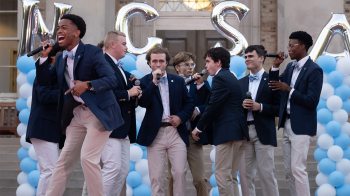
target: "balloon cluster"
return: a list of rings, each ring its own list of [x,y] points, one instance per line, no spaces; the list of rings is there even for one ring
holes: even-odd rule
[[[129,72],[139,79],[146,75],[147,74],[151,73],[151,69],[147,63],[146,58],[146,54],[143,54],[136,56],[134,54],[128,53],[120,60],[122,63],[122,65],[124,70]]]
[[[16,196],[34,196],[35,194],[39,179],[39,174],[36,154],[32,145],[32,144],[26,142],[26,131],[30,112],[33,83],[36,76],[35,63],[32,57],[28,57],[25,55],[18,58],[17,63],[17,67],[19,71],[17,78],[17,84],[19,88],[19,97],[16,101],[16,108],[19,112],[19,117],[20,123],[17,128],[17,134],[21,137],[20,141],[21,147],[17,152],[17,156],[20,161],[20,166],[21,172],[18,174],[17,179],[19,186],[16,191]]]
[[[350,136],[350,123],[348,122],[348,114],[350,111],[350,65],[350,57],[348,56],[335,58],[331,56],[323,55],[316,60],[317,64],[323,69],[324,75],[324,81],[322,89],[321,96],[317,109],[317,133],[318,137],[317,142],[317,148],[314,152],[314,157],[318,164],[318,170],[319,172],[316,177],[316,182],[319,187],[316,192],[316,195],[321,196],[341,196],[350,195]]]

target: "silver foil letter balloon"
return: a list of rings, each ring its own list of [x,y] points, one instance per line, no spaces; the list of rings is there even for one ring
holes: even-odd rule
[[[152,21],[159,17],[159,15],[157,11],[152,7],[151,6],[144,3],[129,3],[121,8],[118,12],[116,21],[115,25],[115,29],[122,32],[126,34],[126,40],[128,51],[131,53],[137,54],[141,54],[145,53],[156,45],[158,45],[162,44],[162,39],[161,39],[157,37],[148,37],[148,41],[146,45],[142,48],[138,48],[134,47],[131,40],[130,39],[128,27],[128,23],[131,17],[135,15],[141,15],[145,18],[146,22]]]
[[[246,16],[249,10],[249,8],[243,4],[235,1],[224,1],[226,2],[222,2],[215,6],[212,12],[211,19],[213,25],[216,30],[234,44],[234,45],[230,50],[230,52],[231,56],[236,55],[242,55],[247,47],[248,45],[246,38],[237,30],[226,22],[225,21],[225,16],[228,14],[234,14],[238,19],[240,21]]]

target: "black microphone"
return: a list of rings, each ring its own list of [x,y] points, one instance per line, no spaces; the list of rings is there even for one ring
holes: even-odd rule
[[[134,82],[134,86],[140,86],[140,80],[138,79],[137,78]],[[138,106],[138,96],[136,96],[135,99],[135,106]]]
[[[159,73],[156,74],[156,79],[159,81],[161,77],[161,74]]]
[[[186,85],[188,85],[193,82],[197,80],[199,78],[191,78],[193,79],[188,79],[185,81]],[[208,72],[206,71],[208,70],[204,69],[199,73],[197,73],[201,76],[202,76],[206,74]]]
[[[249,92],[246,92],[246,99],[252,99],[252,96],[251,92],[247,91]]]
[[[265,57],[270,57],[275,58],[279,56],[280,55],[276,54],[270,53],[271,54],[266,54]],[[288,54],[285,54],[283,55],[284,59],[288,58]]]
[[[30,51],[27,55],[27,57],[30,57],[40,52],[45,49],[46,49],[51,46],[55,45],[55,40],[51,39],[50,39],[48,44],[45,46],[41,46],[37,48],[32,51]]]

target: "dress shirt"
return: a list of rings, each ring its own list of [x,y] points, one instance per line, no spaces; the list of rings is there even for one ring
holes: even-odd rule
[[[126,86],[127,84],[127,79],[123,69],[122,70],[121,66],[122,62],[121,64],[120,59],[119,61],[116,59],[111,55],[107,52],[106,51],[107,56],[108,54],[109,56],[113,61],[120,71],[124,79]]]
[[[248,80],[249,82],[249,92],[251,93],[252,97],[253,100],[255,101],[258,89],[262,76],[264,72],[264,71],[263,67],[260,71],[255,74],[254,74],[250,72],[250,75],[258,76],[256,77],[258,78],[252,81]],[[251,110],[248,110],[247,119],[247,121],[253,121],[254,119],[253,115]],[[260,112],[262,109],[261,107],[261,109]]]
[[[163,108],[162,122],[167,122],[169,121],[170,111],[169,92],[169,87],[168,83],[167,74],[165,73],[160,79],[158,86],[160,92]]]

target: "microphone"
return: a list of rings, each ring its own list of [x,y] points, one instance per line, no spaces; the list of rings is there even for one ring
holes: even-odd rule
[[[186,79],[185,83],[187,84],[185,85],[188,85],[193,82],[197,80],[196,78],[191,78],[193,79]],[[206,74],[208,72],[206,71],[208,70],[204,69],[199,73],[197,73],[201,76],[202,76]]]
[[[137,78],[134,82],[134,86],[140,86],[140,80],[138,79]],[[138,96],[136,96],[135,99],[135,106],[138,106]]]
[[[51,46],[55,45],[55,40],[51,39],[50,39],[48,44],[45,46],[41,46],[37,48],[32,51],[30,51],[27,55],[27,57],[30,57],[40,52],[45,49],[46,49]]]
[[[266,57],[270,57],[275,58],[279,56],[278,54],[269,53],[264,56]],[[285,54],[283,55],[284,59],[288,58],[288,54]]]
[[[249,92],[246,92],[246,99],[252,99],[252,96],[251,92],[247,91]]]
[[[161,74],[159,73],[156,74],[156,79],[159,81],[161,77]]]

